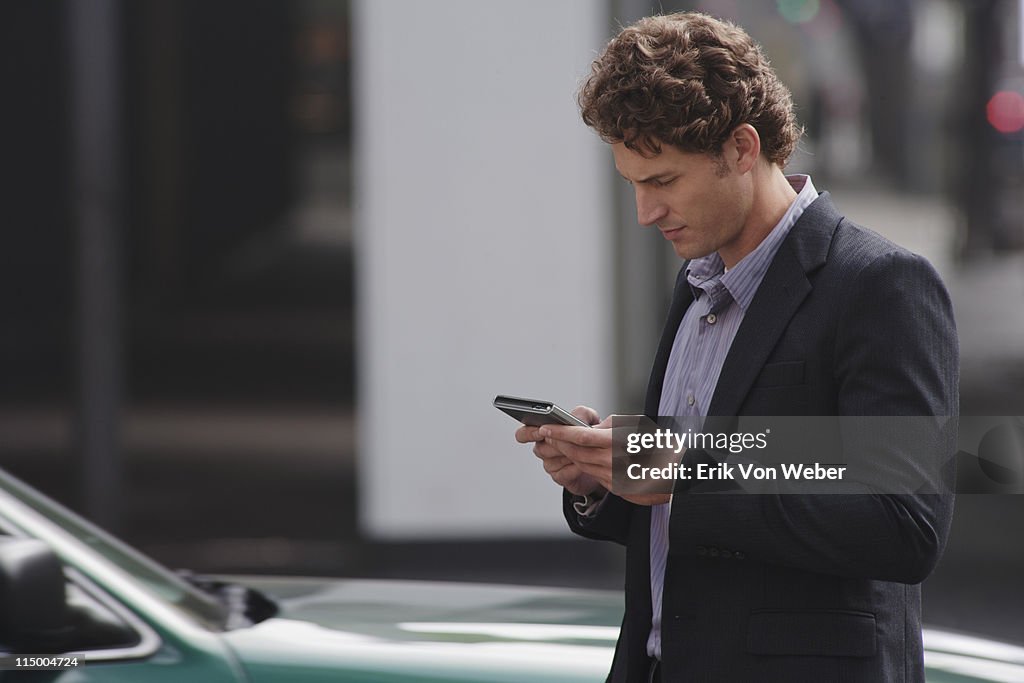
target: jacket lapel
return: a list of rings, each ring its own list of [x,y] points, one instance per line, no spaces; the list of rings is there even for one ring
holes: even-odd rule
[[[825,263],[833,234],[842,217],[836,210],[827,193],[822,193],[802,214],[779,249],[746,313],[723,365],[708,414],[718,416],[737,415],[751,386],[797,309],[812,289],[808,274]]]

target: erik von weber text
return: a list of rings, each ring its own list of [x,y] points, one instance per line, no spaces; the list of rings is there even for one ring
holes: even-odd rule
[[[728,463],[687,465],[680,463],[674,463],[661,467],[646,467],[634,463],[629,465],[626,471],[628,477],[633,480],[766,480],[779,479],[781,470],[781,478],[789,480],[842,480],[847,469],[846,465],[822,464],[800,464],[760,465],[753,463]]]

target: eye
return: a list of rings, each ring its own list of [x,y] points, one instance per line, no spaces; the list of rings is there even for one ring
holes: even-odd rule
[[[672,177],[664,180],[655,179],[650,181],[653,187],[662,188],[669,186],[678,178],[676,177]]]

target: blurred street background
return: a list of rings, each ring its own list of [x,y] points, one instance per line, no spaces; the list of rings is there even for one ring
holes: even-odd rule
[[[787,170],[810,173],[847,216],[930,258],[952,292],[961,340],[963,414],[1024,416],[1024,45],[1021,0],[799,0],[642,3],[631,0],[500,3],[440,0],[380,3],[333,0],[115,0],[3,2],[0,129],[3,164],[0,278],[0,466],[111,530],[162,562],[199,571],[395,577],[621,587],[623,558],[617,549],[574,539],[562,528],[558,494],[526,448],[511,443],[515,424],[488,406],[495,393],[525,394],[622,413],[638,412],[678,261],[660,237],[637,227],[630,193],[614,175],[611,157],[575,114],[574,91],[597,51],[621,26],[656,10],[698,9],[739,22],[759,41],[792,92],[806,135]],[[945,559],[925,587],[925,622],[1024,643],[1024,496],[962,495]]]

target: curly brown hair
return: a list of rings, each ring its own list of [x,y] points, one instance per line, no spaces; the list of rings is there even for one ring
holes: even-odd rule
[[[672,144],[683,151],[721,155],[722,145],[736,127],[747,122],[759,132],[762,152],[768,160],[784,167],[802,132],[796,121],[790,92],[778,79],[759,46],[737,25],[702,14],[685,12],[645,18],[619,32],[592,64],[591,73],[579,91],[578,100],[583,120],[608,143],[623,142],[629,149],[648,156],[660,153],[662,143]]]

